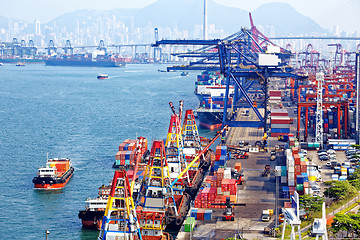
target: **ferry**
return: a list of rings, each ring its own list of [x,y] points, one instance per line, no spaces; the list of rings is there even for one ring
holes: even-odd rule
[[[73,175],[74,169],[71,164],[71,160],[67,158],[60,158],[62,159],[56,158],[52,159],[48,159],[45,167],[40,167],[38,170],[37,176],[33,178],[33,181],[35,189],[60,189],[64,187]]]
[[[97,79],[107,79],[108,77],[108,75],[106,74],[98,74]]]

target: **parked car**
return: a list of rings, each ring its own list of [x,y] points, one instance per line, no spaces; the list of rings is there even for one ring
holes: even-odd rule
[[[346,150],[345,153],[347,156],[355,154],[357,151],[354,149],[348,149],[350,150]]]
[[[350,161],[352,163],[358,163],[356,162],[360,161],[360,158],[349,158],[348,161]]]
[[[322,161],[328,161],[329,159],[330,158],[326,155],[323,155],[319,156],[319,159]]]
[[[327,152],[329,154],[336,154],[335,150],[331,149],[328,149]]]
[[[327,156],[329,155],[325,152],[320,152],[322,153],[318,153],[319,158],[321,156]]]
[[[301,153],[302,153],[306,156],[308,152],[306,149],[301,149]]]
[[[318,150],[317,152],[318,154],[321,153],[326,153],[326,150]]]

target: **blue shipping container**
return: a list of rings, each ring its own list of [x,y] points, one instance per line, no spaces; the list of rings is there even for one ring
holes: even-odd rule
[[[205,220],[212,220],[212,216],[213,210],[205,210],[204,219]]]

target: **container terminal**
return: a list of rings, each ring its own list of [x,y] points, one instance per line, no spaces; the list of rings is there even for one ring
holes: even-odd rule
[[[273,43],[255,27],[250,15],[251,29],[243,29],[225,39],[201,40],[156,40],[155,47],[163,45],[194,45],[200,48],[177,56],[195,59],[187,65],[169,66],[167,71],[204,71],[199,84],[211,88],[214,76],[222,76],[221,98],[212,95],[199,97],[199,107],[196,112],[211,112],[217,108],[217,121],[221,118],[221,124],[213,124],[220,129],[212,139],[206,139],[199,136],[193,110],[186,110],[183,118],[183,102],[179,101],[179,112],[175,111],[174,105],[170,103],[172,113],[166,140],[154,141],[148,151],[146,139],[141,137],[136,140],[125,140],[119,147],[114,165],[116,169],[107,197],[107,204],[101,209],[105,216],[93,225],[100,229],[99,239],[224,239],[229,238],[258,239],[280,237],[301,238],[301,221],[307,217],[306,209],[300,209],[299,197],[306,195],[315,196],[324,196],[325,180],[344,181],[353,174],[357,166],[356,149],[352,146],[359,143],[358,109],[359,53],[346,53],[336,44],[335,60],[320,59],[320,54],[309,45],[302,59],[294,60],[294,53]],[[323,203],[321,218],[314,219],[311,232],[312,236],[328,238],[327,228],[333,220],[334,215],[325,211],[325,203]],[[290,225],[291,233],[285,233],[286,225]]]

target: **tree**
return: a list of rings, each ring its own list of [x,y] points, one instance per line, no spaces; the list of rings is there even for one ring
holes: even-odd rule
[[[360,180],[360,168],[356,168],[354,171],[354,173],[349,176],[348,179],[349,180]]]
[[[322,206],[322,202],[325,200],[323,198],[319,196],[315,197],[313,197],[309,195],[302,195],[304,196],[300,196],[299,200],[300,204],[300,208],[304,209],[308,211],[314,211],[312,212],[321,211]]]
[[[337,201],[345,199],[347,196],[352,195],[357,192],[355,188],[347,181],[328,181],[324,183],[326,186],[330,186],[325,190],[324,194],[326,197],[333,198]]]
[[[353,234],[359,235],[360,233],[360,214],[336,214],[334,218],[333,217],[333,222],[330,229],[333,234],[335,235],[341,231],[346,231],[347,237],[350,235],[355,235]]]

